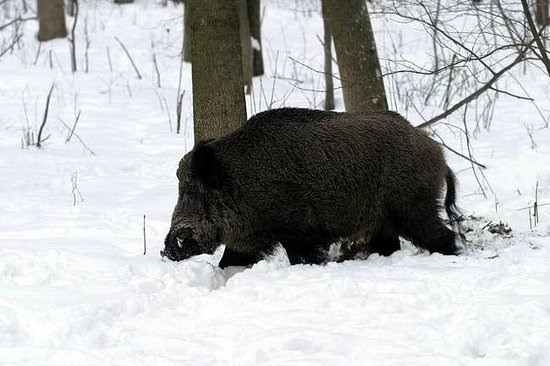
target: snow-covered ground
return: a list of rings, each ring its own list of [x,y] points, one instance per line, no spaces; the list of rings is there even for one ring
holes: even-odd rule
[[[465,224],[469,241],[465,255],[454,257],[422,254],[408,245],[389,258],[379,257],[322,266],[290,266],[282,253],[246,269],[233,268],[223,271],[215,266],[222,252],[179,263],[163,262],[159,255],[177,193],[175,171],[179,158],[192,147],[191,68],[185,63],[182,70],[183,107],[182,134],[175,134],[175,115],[182,27],[181,7],[163,7],[152,0],[139,0],[133,5],[115,6],[108,2],[82,2],[77,32],[78,67],[85,69],[85,28],[89,38],[89,72],[70,73],[69,43],[62,39],[39,45],[34,38],[38,23],[27,20],[19,47],[0,58],[0,365],[273,365],[550,365],[550,207],[541,206],[538,225],[531,230],[526,207],[533,204],[538,181],[538,203],[550,203],[550,132],[532,104],[503,94],[497,99],[490,131],[481,129],[473,143],[476,158],[489,167],[485,170],[487,198],[482,196],[468,162],[452,154],[447,156],[461,183],[459,201],[466,214],[473,216]],[[249,114],[273,106],[321,106],[323,76],[291,60],[289,56],[318,70],[322,69],[322,21],[316,13],[281,7],[282,0],[265,1],[263,37],[267,75],[255,81],[255,95],[248,98]],[[430,51],[429,37],[378,17],[374,22],[382,56],[392,52],[390,32],[403,41],[403,57],[422,61]],[[542,71],[529,67],[516,69],[501,82],[512,88],[517,77],[546,117],[550,112],[550,80]],[[22,146],[27,129],[36,132],[41,122],[46,95],[55,82],[43,148]],[[462,138],[442,125],[436,129],[456,150],[466,151]],[[488,233],[486,223],[503,221],[513,229],[510,238]],[[125,44],[144,78],[139,81],[115,36]],[[67,129],[81,110],[76,135],[66,144]],[[394,106],[416,123],[421,122],[417,113]],[[143,215],[146,215],[147,255],[143,256]],[[157,87],[153,51],[159,66],[161,87]],[[0,36],[9,40],[11,30],[7,27]],[[532,126],[533,144],[524,125]],[[341,95],[337,93],[337,108],[343,109]]]

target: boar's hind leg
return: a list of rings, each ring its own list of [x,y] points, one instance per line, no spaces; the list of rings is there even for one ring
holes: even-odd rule
[[[437,252],[446,255],[457,255],[459,250],[456,244],[456,235],[453,231],[446,227],[436,213],[435,217],[410,217],[401,222],[402,235],[406,238],[411,240],[414,245],[427,250],[431,253]]]
[[[227,247],[226,247],[223,255],[219,263],[219,267],[223,269],[230,266],[250,266],[256,263],[264,257],[260,254],[251,254],[239,252]]]
[[[382,226],[377,232],[373,234],[368,244],[368,253],[377,253],[382,256],[388,256],[392,254],[396,251],[400,250],[400,243],[399,238],[393,227],[389,223]]]

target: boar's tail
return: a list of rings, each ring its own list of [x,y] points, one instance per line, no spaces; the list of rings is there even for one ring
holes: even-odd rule
[[[444,207],[448,217],[451,225],[455,227],[459,228],[459,223],[461,214],[456,204],[456,193],[457,183],[455,175],[449,167],[447,167],[447,171],[445,176],[447,185],[446,194],[444,202]]]

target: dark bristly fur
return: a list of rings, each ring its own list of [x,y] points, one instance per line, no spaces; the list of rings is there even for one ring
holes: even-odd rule
[[[172,260],[181,260],[203,252],[211,252],[222,243],[226,245],[226,251],[220,263],[221,267],[252,264],[281,244],[287,252],[291,263],[324,263],[327,259],[327,248],[339,240],[351,254],[376,252],[386,256],[399,249],[399,236],[409,239],[413,244],[428,251],[451,255],[457,253],[456,234],[444,225],[439,215],[443,190],[447,186],[444,207],[451,221],[457,222],[455,177],[446,164],[441,147],[423,131],[414,127],[401,116],[393,112],[342,113],[292,108],[283,108],[260,113],[254,116],[242,127],[230,134],[215,140],[200,142],[182,159],[177,173],[179,181],[179,198],[173,214],[171,229],[166,239],[163,254]]]

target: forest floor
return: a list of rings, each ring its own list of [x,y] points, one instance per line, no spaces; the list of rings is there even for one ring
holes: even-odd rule
[[[78,72],[71,74],[69,44],[65,39],[39,44],[36,40],[37,22],[26,20],[18,46],[0,58],[0,364],[5,365],[494,365],[550,365],[550,206],[539,206],[538,225],[525,207],[550,203],[550,131],[532,103],[503,94],[496,99],[491,125],[479,128],[471,142],[476,159],[488,167],[474,175],[469,162],[449,152],[448,159],[460,182],[459,203],[466,215],[466,253],[456,257],[429,255],[404,242],[402,250],[392,255],[318,266],[290,265],[282,252],[249,268],[217,269],[221,251],[179,263],[163,261],[159,255],[177,196],[176,167],[181,156],[193,146],[191,66],[183,63],[180,89],[184,90],[181,134],[175,133],[182,36],[182,8],[169,4],[166,8],[152,0],[137,0],[133,5],[115,6],[109,2],[83,1],[76,29]],[[323,75],[307,67],[322,71],[322,21],[318,12],[284,6],[283,0],[264,1],[263,39],[266,75],[254,80],[254,93],[247,97],[249,115],[266,108],[283,106],[322,107]],[[422,62],[430,51],[429,36],[377,16],[373,22],[381,57],[391,56],[393,39],[402,40],[401,57]],[[518,78],[547,120],[550,110],[550,81],[538,67],[519,67],[505,76],[500,85],[512,86]],[[465,139],[441,123],[433,129],[453,148],[466,153]],[[392,106],[416,124],[422,123],[420,113],[435,115],[436,107],[414,110],[392,97]],[[27,140],[36,140],[50,86],[54,85],[42,148],[27,145]],[[508,234],[493,234],[487,229],[501,222],[513,230]],[[138,79],[116,36],[130,53],[143,78]],[[13,29],[0,30],[0,37],[7,41]],[[68,133],[80,112],[74,134],[67,143]],[[144,214],[148,253],[143,254]],[[342,94],[337,90],[337,110],[343,110]],[[460,125],[462,116],[454,116],[448,120]]]

